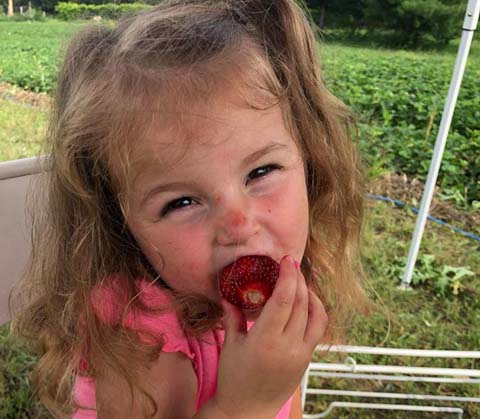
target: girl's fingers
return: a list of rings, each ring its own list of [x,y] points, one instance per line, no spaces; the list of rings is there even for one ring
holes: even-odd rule
[[[221,305],[224,311],[224,318],[223,322],[225,333],[225,342],[233,342],[240,335],[245,335],[247,332],[247,326],[245,317],[242,311],[232,304],[226,300],[222,298]]]
[[[304,340],[305,343],[311,345],[313,349],[320,341],[324,335],[328,324],[328,317],[323,304],[316,294],[310,289],[308,291],[308,319],[307,326],[305,331]]]
[[[291,314],[296,294],[297,283],[295,261],[292,256],[286,256],[281,260],[279,277],[271,296],[265,305],[260,316],[251,330],[254,334],[256,330],[261,330],[261,333],[275,334],[277,335],[282,334]]]
[[[285,333],[296,340],[303,340],[308,320],[308,314],[309,298],[307,285],[303,275],[300,270],[299,266],[297,265],[296,275],[297,285],[295,299],[290,318],[284,330]]]

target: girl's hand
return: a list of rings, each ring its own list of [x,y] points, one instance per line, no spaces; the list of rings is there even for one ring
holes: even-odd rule
[[[210,404],[229,418],[273,418],[297,387],[311,359],[313,351],[324,334],[327,324],[327,316],[322,303],[316,295],[308,289],[304,278],[292,257],[287,256],[280,262],[280,274],[275,288],[271,297],[267,302],[253,327],[247,333],[245,317],[239,309],[222,299],[225,312],[225,341],[220,359],[217,392]]]

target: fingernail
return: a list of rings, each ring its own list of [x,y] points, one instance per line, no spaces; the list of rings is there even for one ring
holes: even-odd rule
[[[288,260],[286,261],[294,265],[296,262],[292,256],[288,255],[286,257],[285,255],[285,260]]]
[[[297,270],[300,270],[300,265],[298,261],[295,261],[295,266]]]

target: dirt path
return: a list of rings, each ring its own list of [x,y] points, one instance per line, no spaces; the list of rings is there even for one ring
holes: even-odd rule
[[[406,205],[410,205],[419,208],[425,186],[418,179],[409,177],[404,174],[389,173],[382,178],[378,179],[369,186],[368,193],[386,196],[390,198],[404,202]],[[473,209],[469,212],[458,210],[452,203],[440,200],[434,197],[430,209],[430,214],[446,222],[473,234],[480,235],[480,211],[474,211]]]
[[[48,107],[50,103],[50,98],[48,94],[42,93],[36,93],[24,90],[8,83],[4,82],[0,82],[0,98],[11,100],[17,103],[23,104],[34,107]]]

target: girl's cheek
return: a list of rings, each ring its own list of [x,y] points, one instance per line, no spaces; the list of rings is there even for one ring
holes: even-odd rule
[[[270,214],[274,213],[278,209],[281,204],[282,200],[281,193],[274,193],[276,194],[271,194],[263,197],[260,201],[261,208],[263,213]]]
[[[171,274],[175,277],[182,273],[196,272],[198,270],[203,269],[203,261],[206,257],[203,253],[208,247],[206,241],[207,236],[204,228],[193,226],[188,228],[184,227],[163,228],[161,234],[159,231],[159,241],[158,246],[165,260],[163,274]]]
[[[193,247],[200,242],[206,235],[204,227],[193,224],[188,225],[172,226],[165,228],[161,235],[161,236],[169,238],[165,243],[168,247],[172,247],[176,250],[177,249],[181,249]]]
[[[283,206],[285,202],[295,198],[295,194],[293,193],[293,189],[288,182],[278,182],[263,193],[259,195],[260,201],[267,207],[271,210],[279,206]]]

